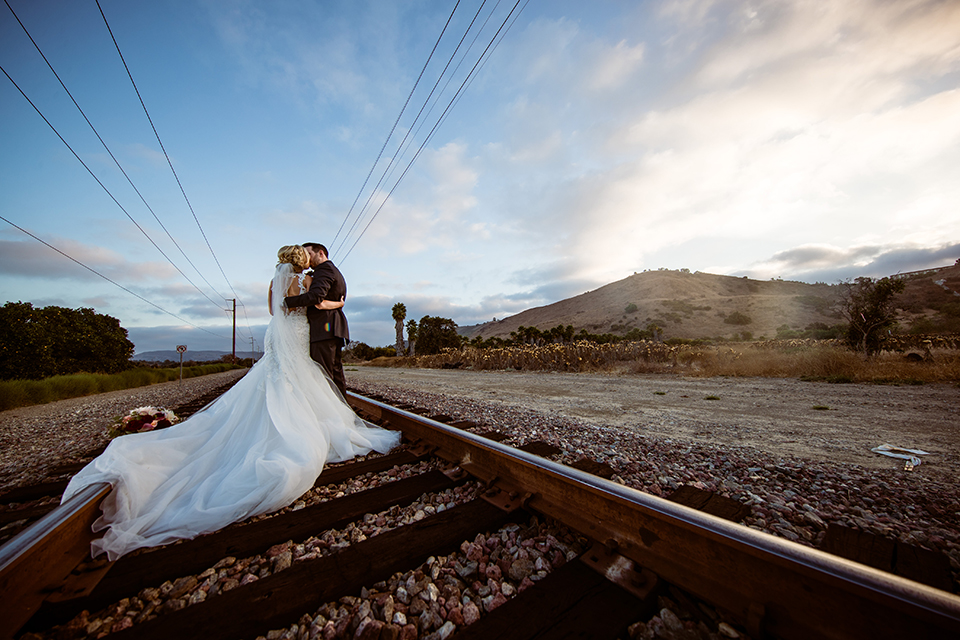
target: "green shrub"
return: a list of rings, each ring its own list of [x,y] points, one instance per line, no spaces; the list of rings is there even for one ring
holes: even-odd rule
[[[178,380],[180,376],[180,368],[155,369],[151,368],[136,368],[113,374],[95,374],[83,373],[54,376],[40,380],[14,380],[0,381],[0,411],[72,398]],[[236,365],[224,363],[183,367],[183,378],[197,377],[242,368]]]
[[[734,325],[747,325],[752,323],[752,319],[748,316],[738,311],[735,311],[724,318],[724,323]]]

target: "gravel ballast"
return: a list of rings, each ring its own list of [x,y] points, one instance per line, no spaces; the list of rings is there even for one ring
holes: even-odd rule
[[[377,369],[348,367],[348,387],[361,394],[372,394],[478,424],[474,431],[498,430],[508,435],[508,446],[543,440],[562,449],[553,459],[568,465],[586,456],[614,468],[614,481],[657,496],[667,496],[683,484],[715,492],[752,508],[744,525],[812,547],[820,544],[829,525],[841,525],[946,554],[956,586],[960,571],[960,495],[954,473],[960,425],[954,402],[960,393],[945,385],[917,389],[853,385],[814,386],[796,381],[683,379],[670,376],[571,375]],[[231,372],[187,381],[66,401],[0,413],[0,443],[4,448],[0,477],[4,488],[39,481],[48,467],[66,462],[106,441],[105,432],[116,416],[142,404],[177,406],[243,373]],[[460,576],[460,597],[420,598],[416,636],[446,637],[466,617],[488,610],[496,593],[520,588],[520,582],[502,579],[495,585],[458,575],[474,545],[490,547],[503,532],[487,532],[485,540],[467,541],[460,557],[441,558],[359,595],[355,601],[331,603],[292,627],[272,633],[272,638],[334,637],[333,629],[354,636],[361,626],[409,626],[409,610],[400,605],[412,588],[434,595],[421,579],[424,572]],[[134,607],[86,619],[78,637],[100,637],[108,629],[118,631],[145,611],[187,605],[284,567],[288,554],[292,563],[336,550],[337,546],[379,533],[427,508],[444,508],[468,496],[445,497],[430,500],[402,513],[372,514],[369,521],[305,541],[289,541],[262,557],[236,560],[198,577],[187,593],[153,599],[148,591]],[[900,426],[914,420],[930,427],[926,442],[899,440],[890,444],[923,448],[933,454],[911,473],[899,461],[862,452],[866,443],[875,446],[890,433],[912,438],[915,432],[870,422],[885,414]],[[697,633],[671,612],[679,610],[667,602],[657,617],[632,629],[632,637],[675,637],[658,629],[687,625],[692,637],[717,637],[717,625],[708,634]],[[370,476],[346,486],[306,495],[288,510],[392,479]],[[844,412],[813,423],[790,413],[820,401]],[[662,404],[636,402],[638,389]],[[737,409],[735,396],[756,409]],[[805,449],[794,446],[805,439],[815,444]],[[829,438],[816,429],[834,429]],[[925,408],[910,407],[909,397]]]
[[[47,470],[61,464],[75,461],[88,452],[104,446],[109,440],[107,431],[117,418],[140,406],[161,406],[171,409],[189,402],[219,387],[243,376],[248,369],[239,369],[221,373],[89,396],[81,397],[0,412],[0,492],[14,487],[38,483],[45,477]]]

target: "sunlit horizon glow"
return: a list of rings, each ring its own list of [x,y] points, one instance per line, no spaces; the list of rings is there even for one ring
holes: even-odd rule
[[[354,248],[359,229],[333,242],[452,8],[441,1],[402,5],[380,1],[254,4],[175,0],[147,4],[100,1],[206,237],[202,235],[172,176],[94,3],[11,1],[11,5],[134,182],[198,270],[190,266],[117,169],[6,7],[0,25],[0,63],[114,196],[203,294],[191,285],[137,229],[4,76],[0,79],[2,216],[178,318],[169,315],[91,273],[4,222],[0,225],[0,271],[5,301],[95,309],[118,318],[141,352],[189,344],[192,350],[231,349],[231,299],[239,298],[237,346],[261,342],[267,320],[266,291],[279,246],[308,240],[327,243],[348,281],[347,313],[353,339],[377,346],[394,343],[393,304],[404,302],[409,320],[437,314],[468,326],[567,298],[646,269],[669,268],[730,275],[827,283],[953,264],[960,255],[960,4],[930,1],[822,3],[690,0],[643,3],[529,2]],[[480,3],[462,3],[378,167],[396,158],[398,177],[434,121],[412,133],[414,148],[398,154],[397,144]],[[437,118],[470,66],[465,62],[432,117]],[[394,184],[379,187],[370,216]],[[380,176],[375,171],[358,209]]]

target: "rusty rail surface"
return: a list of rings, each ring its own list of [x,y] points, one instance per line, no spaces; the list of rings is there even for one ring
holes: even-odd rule
[[[506,510],[522,508],[556,519],[597,543],[603,557],[598,568],[628,591],[657,580],[674,585],[731,614],[755,638],[851,638],[904,636],[914,638],[960,637],[960,597],[700,512],[519,450],[350,392],[347,400],[367,419],[387,421],[423,452],[429,452],[486,484],[488,500]],[[0,548],[0,638],[13,638],[52,592],[63,591],[63,582],[88,553],[93,536],[90,527],[108,487],[97,486],[52,512]]]

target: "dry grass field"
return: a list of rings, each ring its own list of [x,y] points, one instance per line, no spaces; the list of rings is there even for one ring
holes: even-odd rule
[[[712,346],[670,345],[646,341],[600,344],[584,341],[569,343],[487,349],[463,348],[436,355],[395,358],[380,358],[370,363],[375,366],[450,369],[582,372],[669,373],[703,377],[715,376],[792,378],[833,382],[858,382],[892,384],[960,383],[960,349],[936,349],[921,360],[909,359],[902,353],[886,352],[868,359],[831,341],[790,340],[728,344]]]

